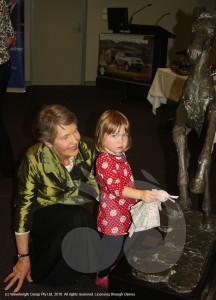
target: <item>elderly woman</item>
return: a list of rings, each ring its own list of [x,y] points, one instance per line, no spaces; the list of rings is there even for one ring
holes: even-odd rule
[[[29,148],[18,170],[18,195],[15,205],[15,232],[18,259],[11,274],[4,280],[8,283],[4,290],[9,289],[17,282],[14,292],[19,291],[26,277],[29,282],[33,281],[42,284],[52,285],[72,283],[80,274],[79,270],[75,270],[64,260],[61,249],[63,241],[66,235],[76,228],[87,228],[96,229],[95,219],[85,206],[86,196],[91,194],[90,198],[96,198],[98,194],[98,186],[94,174],[94,167],[96,155],[93,141],[88,138],[81,137],[77,125],[77,119],[74,113],[60,105],[46,105],[40,110],[33,128],[33,132],[39,143]],[[83,243],[84,250],[90,248],[91,239],[85,234],[78,237]]]

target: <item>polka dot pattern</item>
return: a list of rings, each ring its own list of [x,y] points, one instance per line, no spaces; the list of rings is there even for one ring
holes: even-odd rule
[[[134,180],[131,169],[128,163],[125,155],[119,157],[106,153],[101,153],[98,158],[96,164],[96,170],[97,178],[99,182],[101,191],[99,211],[98,213],[97,224],[99,231],[108,235],[122,235],[126,233],[131,223],[131,218],[129,210],[130,206],[136,203],[135,199],[125,198],[122,196],[122,192],[125,186],[134,187]]]

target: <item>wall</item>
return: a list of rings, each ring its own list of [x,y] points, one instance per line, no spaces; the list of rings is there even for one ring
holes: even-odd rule
[[[159,24],[160,26],[176,35],[175,40],[169,39],[169,46],[167,64],[169,64],[174,58],[176,51],[183,50],[186,48],[190,41],[190,31],[192,11],[197,6],[205,6],[207,10],[212,11],[216,8],[215,0],[151,0],[147,1],[139,0],[88,0],[87,21],[86,59],[85,72],[85,82],[94,84],[96,79],[97,73],[98,52],[99,34],[102,32],[108,32],[107,20],[102,19],[103,9],[109,7],[128,7],[129,12],[129,16],[134,12],[148,3],[152,4],[152,6],[147,8],[136,15],[133,19],[133,24],[147,24],[154,25],[160,16],[164,13],[170,12],[171,14],[163,18]],[[31,0],[25,0],[26,19],[25,44],[25,56],[26,82],[31,81],[31,65],[36,64],[36,60],[31,51],[31,32],[34,32],[35,28],[32,28],[32,19],[34,15],[34,11],[31,8]],[[58,5],[62,5],[61,0]]]

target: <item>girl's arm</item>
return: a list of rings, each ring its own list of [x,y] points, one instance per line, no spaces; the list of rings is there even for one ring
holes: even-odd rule
[[[109,192],[116,196],[120,197],[122,196],[126,198],[131,198],[137,200],[142,200],[148,202],[152,202],[157,200],[157,196],[158,196],[156,191],[146,190],[141,190],[131,187],[127,186],[122,177],[120,179],[120,177],[119,173],[117,168],[116,170],[116,164],[114,161],[108,160],[107,161],[107,157],[103,158],[104,157],[99,157],[97,161],[97,165],[98,175],[100,178],[105,184],[106,185]],[[104,164],[107,165],[107,169],[103,167]],[[112,183],[108,184],[111,179]],[[116,191],[118,191],[118,196],[116,193]],[[109,164],[109,168],[108,167]]]
[[[130,198],[138,200],[142,200],[146,202],[152,202],[157,200],[157,197],[158,195],[156,191],[146,190],[140,190],[135,188],[129,187],[124,187],[122,194],[124,198],[125,197]]]

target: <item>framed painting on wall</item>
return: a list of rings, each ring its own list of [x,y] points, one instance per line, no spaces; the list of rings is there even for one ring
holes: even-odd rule
[[[152,78],[153,53],[154,47],[154,35],[129,34],[101,33],[99,37],[99,45],[98,68],[97,75],[104,78],[123,81],[127,82],[131,82],[137,84],[146,85],[150,85]]]

